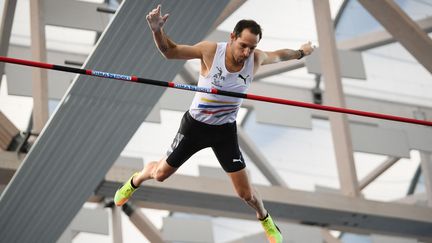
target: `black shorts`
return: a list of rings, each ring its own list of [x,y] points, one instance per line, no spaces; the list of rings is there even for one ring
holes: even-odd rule
[[[167,154],[167,163],[171,166],[177,168],[179,167],[194,154],[200,150],[208,147],[212,148],[217,158],[223,169],[227,172],[235,172],[245,168],[245,162],[238,146],[236,122],[219,125],[211,125],[195,120],[187,111],[183,116],[179,130]]]

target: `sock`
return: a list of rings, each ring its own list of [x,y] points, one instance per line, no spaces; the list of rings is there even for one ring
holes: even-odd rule
[[[261,221],[263,221],[268,218],[269,215],[268,211],[266,215],[264,218],[258,219]]]
[[[136,189],[139,187],[137,186],[135,186],[133,182],[133,178],[131,178],[130,183],[133,188]]]

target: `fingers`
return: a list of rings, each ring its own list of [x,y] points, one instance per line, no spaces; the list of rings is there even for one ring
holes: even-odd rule
[[[302,45],[300,49],[302,49],[304,51],[305,55],[309,55],[312,54],[312,53],[316,47],[314,44],[313,46],[311,41],[308,41],[308,42]]]
[[[310,41],[308,42],[309,46],[313,49],[316,49],[318,47],[316,45],[312,45],[312,42]]]
[[[160,3],[157,7],[152,10],[146,15],[146,19],[152,31],[160,31],[164,25],[167,20],[169,16],[169,14],[161,15],[161,5]]]
[[[311,48],[314,49],[316,48],[316,45],[312,45],[312,43],[310,40],[308,43]]]
[[[160,14],[161,12],[161,4],[159,4],[156,9],[156,14]]]
[[[309,41],[304,45],[311,47],[309,48],[315,49],[316,47],[316,45],[312,45],[312,43],[313,42]]]
[[[164,21],[165,22],[168,17],[168,14],[165,14],[162,18],[161,12],[161,4],[158,5],[158,6],[151,11],[149,13],[146,17],[147,20],[149,20],[154,17],[161,17]]]
[[[161,11],[161,6],[160,3],[157,7],[150,11],[148,15],[152,16],[159,15],[160,15]]]
[[[151,11],[146,15],[146,19],[149,21],[153,19],[155,18],[153,17],[157,17],[160,16],[161,7],[160,3],[158,6]]]
[[[169,14],[165,14],[162,18],[164,22],[164,24],[167,20],[169,16]]]

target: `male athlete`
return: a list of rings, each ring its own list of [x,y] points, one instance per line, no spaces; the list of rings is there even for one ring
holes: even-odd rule
[[[242,101],[241,97],[237,98],[197,92],[189,109],[183,116],[179,130],[166,156],[159,161],[147,163],[141,172],[135,173],[115,194],[115,204],[120,206],[127,202],[137,188],[146,180],[153,179],[162,182],[170,176],[187,160],[194,154],[204,148],[211,147],[222,167],[230,177],[238,196],[256,211],[256,215],[263,227],[269,242],[282,242],[282,235],[264,206],[263,202],[258,193],[251,185],[246,169],[246,165],[238,145],[236,126],[236,117]],[[168,59],[201,59],[201,67],[198,86],[241,93],[245,93],[258,69],[262,65],[270,64],[293,59],[299,59],[312,53],[313,49],[310,42],[303,44],[299,50],[284,49],[268,52],[255,49],[262,36],[261,26],[252,20],[242,20],[238,22],[231,34],[228,42],[218,43],[207,41],[200,42],[192,46],[188,45],[177,44],[167,36],[163,29],[169,15],[161,16],[161,5],[159,5],[146,16],[149,26],[153,33],[155,43],[162,55]]]

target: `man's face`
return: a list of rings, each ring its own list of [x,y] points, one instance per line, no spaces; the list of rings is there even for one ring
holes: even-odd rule
[[[251,33],[249,29],[245,29],[241,32],[240,36],[236,37],[235,34],[231,33],[231,49],[234,60],[237,64],[241,64],[242,65],[249,56],[252,55],[259,41],[259,36],[255,34]]]

